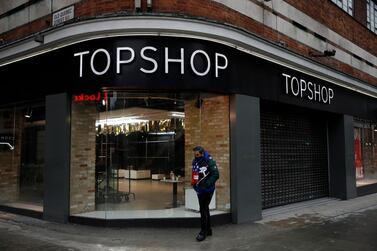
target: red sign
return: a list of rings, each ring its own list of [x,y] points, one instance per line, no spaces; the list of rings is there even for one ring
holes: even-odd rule
[[[356,173],[356,178],[359,179],[364,178],[363,162],[362,157],[362,152],[360,136],[360,130],[356,128],[353,130],[355,131],[354,144],[355,163]]]
[[[81,102],[92,101],[92,102],[96,101],[107,100],[107,92],[103,93],[103,98],[100,91],[96,94],[88,94],[82,93],[78,95],[73,95],[73,100],[76,102]]]

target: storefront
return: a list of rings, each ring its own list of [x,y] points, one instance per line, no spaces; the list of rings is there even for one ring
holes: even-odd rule
[[[0,115],[1,163],[0,201],[3,209],[20,208],[27,211],[36,211],[47,220],[117,225],[126,224],[166,224],[166,222],[195,224],[198,219],[196,198],[190,186],[192,148],[197,145],[205,146],[219,165],[220,177],[212,206],[214,219],[218,222],[241,222],[261,218],[261,209],[323,197],[349,199],[363,193],[377,192],[369,183],[368,190],[358,190],[362,180],[373,183],[375,164],[375,145],[374,140],[376,100],[371,94],[350,88],[307,71],[288,66],[285,62],[263,58],[245,47],[238,47],[216,38],[175,35],[112,35],[78,40],[14,62],[10,61],[0,67],[0,74],[10,81],[7,85],[9,95],[3,95]]]

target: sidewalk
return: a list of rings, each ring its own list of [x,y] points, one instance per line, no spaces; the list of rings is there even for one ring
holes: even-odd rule
[[[364,196],[349,200],[341,200],[330,198],[326,198],[310,201],[292,204],[290,205],[263,210],[263,219],[257,222],[262,224],[280,221],[285,221],[289,219],[296,218],[308,217],[322,221],[327,220],[335,221],[346,217],[350,215],[355,215],[368,210],[377,209],[377,194]]]
[[[255,223],[251,223],[235,225],[230,224],[214,228],[214,236],[208,238],[200,243],[194,239],[199,229],[181,228],[107,228],[68,224],[59,224],[7,213],[0,213],[0,250],[122,250],[217,250],[261,250],[265,251],[298,250],[364,250],[377,251],[377,193],[347,201],[343,201],[331,199],[321,199],[267,210],[263,211],[264,219]]]

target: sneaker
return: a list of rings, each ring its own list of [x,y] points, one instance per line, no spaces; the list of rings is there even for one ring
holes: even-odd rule
[[[201,241],[205,240],[206,236],[206,234],[202,232],[201,232],[196,236],[196,240],[200,242]]]
[[[207,232],[206,236],[212,236],[212,229],[208,229],[210,230],[207,230]]]

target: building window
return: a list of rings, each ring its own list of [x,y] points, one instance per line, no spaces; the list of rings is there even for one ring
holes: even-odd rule
[[[337,5],[350,15],[352,16],[353,14],[353,0],[330,0]]]
[[[375,33],[377,33],[377,3],[372,0],[367,0],[367,28],[374,32]]]
[[[44,177],[43,176],[44,162],[45,122],[45,108],[44,101],[0,108],[0,201],[0,205],[4,206],[36,211],[43,212]]]
[[[357,187],[361,186],[368,185],[377,183],[377,124],[372,121],[355,118],[354,123],[354,147],[356,182]]]

